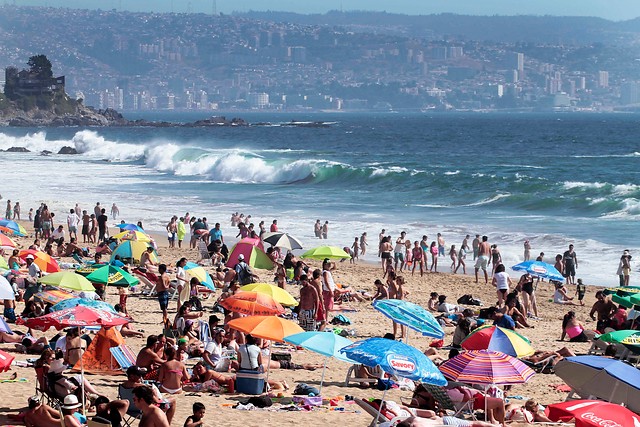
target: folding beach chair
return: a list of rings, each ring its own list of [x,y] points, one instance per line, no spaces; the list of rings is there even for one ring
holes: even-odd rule
[[[421,387],[433,396],[434,400],[439,404],[440,408],[447,411],[451,411],[454,417],[458,417],[459,415],[467,413],[475,420],[474,409],[473,411],[474,400],[472,399],[462,402],[456,402],[452,401],[445,387],[438,386],[425,383],[422,383],[418,386]],[[453,382],[449,382],[450,386],[464,385],[462,384]]]
[[[197,247],[199,254],[200,259],[199,257],[198,263],[205,266],[211,266],[212,264],[211,255],[210,257],[209,252],[205,241],[201,239],[198,239],[197,243]]]
[[[120,384],[118,387],[118,399],[123,400],[127,400],[129,403],[129,407],[123,419],[123,423],[128,427],[132,427],[133,422],[136,420],[140,420],[142,416],[142,412],[136,407],[133,401],[133,389],[129,389],[125,388]]]
[[[209,325],[208,323],[204,321],[200,321],[199,328],[199,337],[201,342],[203,343],[203,347],[206,347],[208,343],[212,341],[212,338]]]
[[[124,371],[131,366],[134,366],[136,362],[136,357],[131,350],[124,344],[120,344],[122,345],[116,347],[112,347],[109,349],[112,357],[112,363],[114,358],[120,368],[120,369]],[[113,362],[111,366],[112,370],[114,367]]]
[[[370,373],[374,377],[370,378],[360,378],[356,376],[362,365],[358,364],[353,364],[348,370],[346,375],[345,382],[345,386],[348,387],[351,382],[362,383],[377,383],[379,379],[383,378],[384,372],[379,366],[373,367],[367,367]]]
[[[388,416],[384,410],[378,414],[378,410],[376,406],[369,402],[355,397],[354,402],[368,414],[374,418],[369,425],[369,427],[374,427],[379,426],[382,424],[390,423],[387,425],[393,425],[392,422],[395,421],[392,417]]]

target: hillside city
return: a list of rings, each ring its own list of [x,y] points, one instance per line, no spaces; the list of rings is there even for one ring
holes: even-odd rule
[[[96,108],[113,108],[120,111],[144,110],[397,111],[492,110],[501,109],[531,111],[632,111],[640,106],[639,33],[633,25],[617,26],[608,21],[594,22],[586,18],[530,18],[553,28],[561,21],[563,30],[572,26],[584,30],[584,21],[598,32],[598,25],[607,26],[600,41],[584,35],[583,40],[557,36],[558,41],[541,39],[519,40],[517,30],[502,39],[477,41],[464,34],[448,34],[381,14],[368,24],[358,23],[358,12],[340,13],[333,25],[330,13],[314,24],[312,17],[304,17],[303,22],[286,21],[276,14],[237,14],[137,13],[116,11],[4,6],[0,8],[0,67],[22,67],[32,55],[44,54],[50,59],[57,74],[65,75],[67,93]],[[473,17],[445,16],[453,22],[475,22]],[[486,25],[488,19],[478,18],[476,22]]]

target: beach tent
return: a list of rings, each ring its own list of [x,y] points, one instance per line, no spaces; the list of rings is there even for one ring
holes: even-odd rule
[[[84,366],[84,371],[95,374],[104,373],[112,374],[119,369],[119,365],[111,355],[110,348],[119,346],[126,343],[120,333],[115,327],[106,328],[102,327],[96,335],[89,346],[83,354],[82,359],[82,363]],[[72,368],[79,371],[81,368],[81,360]]]
[[[232,249],[226,264],[227,267],[234,268],[238,261],[238,257],[241,253],[244,257],[245,262],[252,268],[265,269],[270,270],[274,268],[274,265],[270,258],[266,254],[266,253],[256,246],[248,243],[244,243],[238,242]]]
[[[241,239],[238,243],[247,243],[255,246],[259,248],[264,251],[264,246],[262,241],[260,238],[256,238],[246,237]]]

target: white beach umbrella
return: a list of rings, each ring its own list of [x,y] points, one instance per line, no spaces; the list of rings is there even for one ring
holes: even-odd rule
[[[5,277],[1,276],[0,277],[0,300],[15,300],[15,295],[12,288],[10,284]]]

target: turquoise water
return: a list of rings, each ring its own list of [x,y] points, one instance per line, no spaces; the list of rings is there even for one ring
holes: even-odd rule
[[[78,156],[1,153],[0,157],[13,167],[4,176],[3,196],[34,204],[45,199],[62,212],[78,202],[89,209],[97,200],[109,205],[117,200],[125,219],[140,220],[159,230],[172,214],[194,213],[222,223],[230,235],[228,221],[231,212],[240,211],[270,223],[272,219],[311,246],[315,244],[312,227],[314,219],[330,220],[330,243],[347,246],[365,230],[373,247],[381,227],[394,236],[404,229],[413,240],[442,231],[448,243],[459,245],[465,234],[486,234],[500,246],[507,265],[521,260],[523,240],[530,239],[534,255],[543,250],[549,259],[573,242],[581,262],[579,273],[589,284],[616,284],[615,272],[622,249],[628,248],[637,254],[640,211],[640,145],[637,140],[638,122],[637,115],[457,114],[385,114],[367,115],[345,114],[238,114],[251,122],[272,122],[271,126],[236,128],[3,129],[0,133],[0,149],[22,145],[34,151],[56,151],[64,145],[74,146],[82,153]],[[186,122],[204,117],[196,114],[164,113],[146,117]],[[278,125],[293,120],[325,120],[327,127],[295,127]]]

